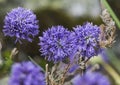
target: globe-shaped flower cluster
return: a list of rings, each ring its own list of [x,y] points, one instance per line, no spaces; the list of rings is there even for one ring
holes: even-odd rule
[[[38,20],[36,20],[36,15],[30,10],[20,7],[19,7],[17,8],[16,8],[9,12],[5,18],[4,22],[5,24],[4,23],[4,27],[3,31],[5,36],[16,37],[16,41],[15,42],[19,41],[20,43],[22,39],[28,40],[28,41],[32,42],[32,38],[33,38],[39,33],[38,28],[39,28],[38,24]]]
[[[92,25],[94,24],[88,22],[86,23],[82,26],[78,25],[79,26],[74,27],[74,32],[71,34],[73,34],[74,42],[73,44],[77,52],[80,52],[80,55],[83,57],[88,57],[88,58],[98,55],[98,54],[100,50],[99,42],[100,38],[99,36],[100,34],[100,28],[96,25]]]
[[[43,31],[43,35],[44,36],[40,37],[39,36],[40,42],[39,44],[41,48],[40,49],[40,50],[42,54],[43,55],[50,61],[54,61],[55,63],[59,61],[61,61],[68,57],[72,54],[72,49],[73,51],[71,41],[72,41],[71,38],[71,32],[66,29],[62,26],[53,26],[47,30],[44,32]]]
[[[93,24],[88,22],[86,23],[82,26],[79,25],[73,28],[73,31],[69,31],[62,26],[54,26],[48,29],[47,31],[43,32],[43,36],[41,38],[40,36],[40,41],[39,45],[41,46],[40,52],[41,50],[42,55],[46,57],[49,61],[53,61],[55,62],[62,61],[64,58],[69,57],[71,61],[78,52],[80,55],[80,56],[85,57],[92,58],[90,57],[97,56],[100,51],[100,47],[99,43],[100,39],[99,34],[100,36],[100,29],[97,25],[93,25]]]
[[[41,67],[35,65],[31,62],[29,61],[25,61],[27,62],[17,63],[13,64],[10,78],[9,83],[9,85],[45,85],[45,75]]]
[[[110,85],[110,82],[107,77],[102,74],[98,72],[88,72],[90,71],[86,72],[83,76],[77,75],[72,81],[73,85]]]

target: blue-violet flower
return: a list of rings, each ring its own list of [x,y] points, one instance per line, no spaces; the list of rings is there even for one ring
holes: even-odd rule
[[[86,72],[83,76],[77,75],[72,81],[73,85],[110,85],[110,82],[107,77],[102,74],[98,72],[88,72],[90,71]]]
[[[75,27],[74,28],[73,37],[74,35],[74,44],[73,44],[77,51],[81,53],[79,54],[83,57],[88,57],[88,58],[98,55],[98,54],[100,50],[99,41],[100,39],[99,38],[100,32],[100,28],[96,25],[92,25],[94,24],[88,22],[86,23],[82,26],[79,25]]]
[[[13,64],[10,78],[9,83],[9,85],[45,85],[45,75],[41,67],[38,66],[33,64],[33,63],[29,61],[25,61],[27,62],[17,63]]]
[[[30,10],[20,7],[16,8],[12,9],[13,10],[9,12],[5,18],[4,23],[4,27],[3,32],[5,36],[16,37],[16,41],[15,42],[19,41],[20,43],[22,39],[27,40],[30,42],[32,42],[32,38],[34,38],[37,34],[38,36],[39,31],[38,28],[39,28],[38,24],[38,20],[36,20],[36,15]]]
[[[40,50],[43,56],[49,60],[47,61],[53,61],[54,63],[58,63],[56,62],[61,61],[70,56],[72,52],[71,37],[71,32],[66,29],[62,26],[53,26],[47,30],[44,32],[43,31],[43,35],[44,36],[40,37],[39,36],[40,42],[39,44],[41,48]]]

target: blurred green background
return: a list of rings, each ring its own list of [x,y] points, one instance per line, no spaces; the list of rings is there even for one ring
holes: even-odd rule
[[[85,22],[87,21],[92,22],[95,24],[99,25],[103,23],[100,17],[101,11],[101,5],[100,0],[0,0],[0,40],[2,43],[2,56],[5,61],[4,63],[6,63],[1,67],[0,68],[0,85],[6,85],[4,81],[5,81],[9,78],[7,77],[9,74],[10,70],[12,62],[12,61],[8,60],[10,59],[9,56],[11,51],[15,46],[19,50],[19,54],[13,59],[16,63],[17,62],[24,60],[26,60],[29,58],[26,56],[30,56],[38,63],[44,68],[44,66],[47,61],[44,60],[43,57],[40,57],[39,47],[38,44],[39,40],[38,37],[39,36],[41,36],[43,31],[44,31],[53,25],[62,25],[67,28],[70,29],[75,26],[80,24],[81,25]],[[4,36],[2,32],[4,21],[5,15],[12,9],[17,7],[24,7],[33,10],[36,15],[38,20],[39,20],[39,24],[40,28],[39,27],[40,32],[38,36],[34,39],[35,40],[31,43],[24,41],[23,44],[18,44],[20,43],[14,44],[14,40],[13,38],[5,37]],[[105,61],[99,61],[99,59],[95,59],[96,63],[99,63],[102,69],[103,69],[102,72],[106,74],[110,79],[113,85],[117,85],[116,81],[115,77],[118,79],[118,77],[120,77],[120,37],[119,39],[120,33],[120,31],[117,27],[116,34],[116,42],[113,44],[112,48],[107,48],[105,51],[105,52],[108,57],[108,59],[107,63],[104,64],[100,63]],[[107,0],[110,5],[117,16],[120,20],[120,0]],[[92,61],[92,64],[94,64],[94,61]]]

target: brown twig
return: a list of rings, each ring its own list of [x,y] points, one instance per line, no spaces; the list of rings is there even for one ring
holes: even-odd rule
[[[102,13],[101,17],[103,21],[105,24],[106,25],[102,24],[100,27],[101,33],[100,37],[101,41],[100,42],[100,46],[105,48],[106,47],[111,47],[112,45],[115,41],[114,42],[115,36],[115,32],[116,30],[115,23],[111,17],[108,11],[106,10],[108,9],[106,9],[102,11]]]
[[[61,85],[63,85],[65,80],[66,73],[67,73],[69,69],[72,64],[70,62],[65,69],[63,73],[62,80],[61,81]]]
[[[10,56],[11,59],[13,59],[13,58],[18,52],[17,48],[14,48],[11,53]]]

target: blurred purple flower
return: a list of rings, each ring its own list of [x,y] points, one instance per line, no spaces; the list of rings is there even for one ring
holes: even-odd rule
[[[37,34],[38,36],[39,31],[38,28],[39,28],[38,24],[38,20],[36,20],[36,15],[30,10],[24,9],[26,8],[19,7],[17,8],[11,9],[13,10],[9,12],[5,18],[4,23],[5,23],[4,26],[3,32],[5,36],[16,37],[16,41],[15,42],[19,41],[21,44],[21,40],[24,39],[30,41],[28,42],[32,42],[32,38],[34,38]]]
[[[72,81],[73,85],[110,85],[110,83],[107,77],[98,72],[86,72],[83,76],[77,75]]]
[[[12,66],[11,77],[10,75],[9,85],[45,85],[45,75],[41,67],[39,67],[35,65],[31,62],[30,61],[28,62],[16,63]]]
[[[72,41],[71,38],[71,32],[66,29],[62,26],[53,26],[50,28],[44,32],[43,31],[43,35],[44,36],[40,37],[39,36],[40,42],[39,44],[41,48],[40,50],[43,56],[45,56],[48,60],[49,61],[54,61],[52,62],[56,63],[63,60],[68,57],[72,55],[72,50],[73,52],[71,41]]]
[[[102,50],[101,48],[100,56],[101,54],[102,58],[105,62],[109,62],[109,57],[107,53],[107,50],[103,48]]]
[[[68,72],[71,73],[75,71],[79,68],[79,65],[78,64],[74,64],[73,67],[72,65]]]
[[[88,57],[88,58],[98,55],[100,49],[99,42],[100,29],[99,28],[97,25],[92,25],[94,24],[88,22],[86,23],[82,26],[79,25],[75,27],[74,28],[73,37],[74,35],[74,46],[79,53],[80,51],[80,55],[83,57]]]

